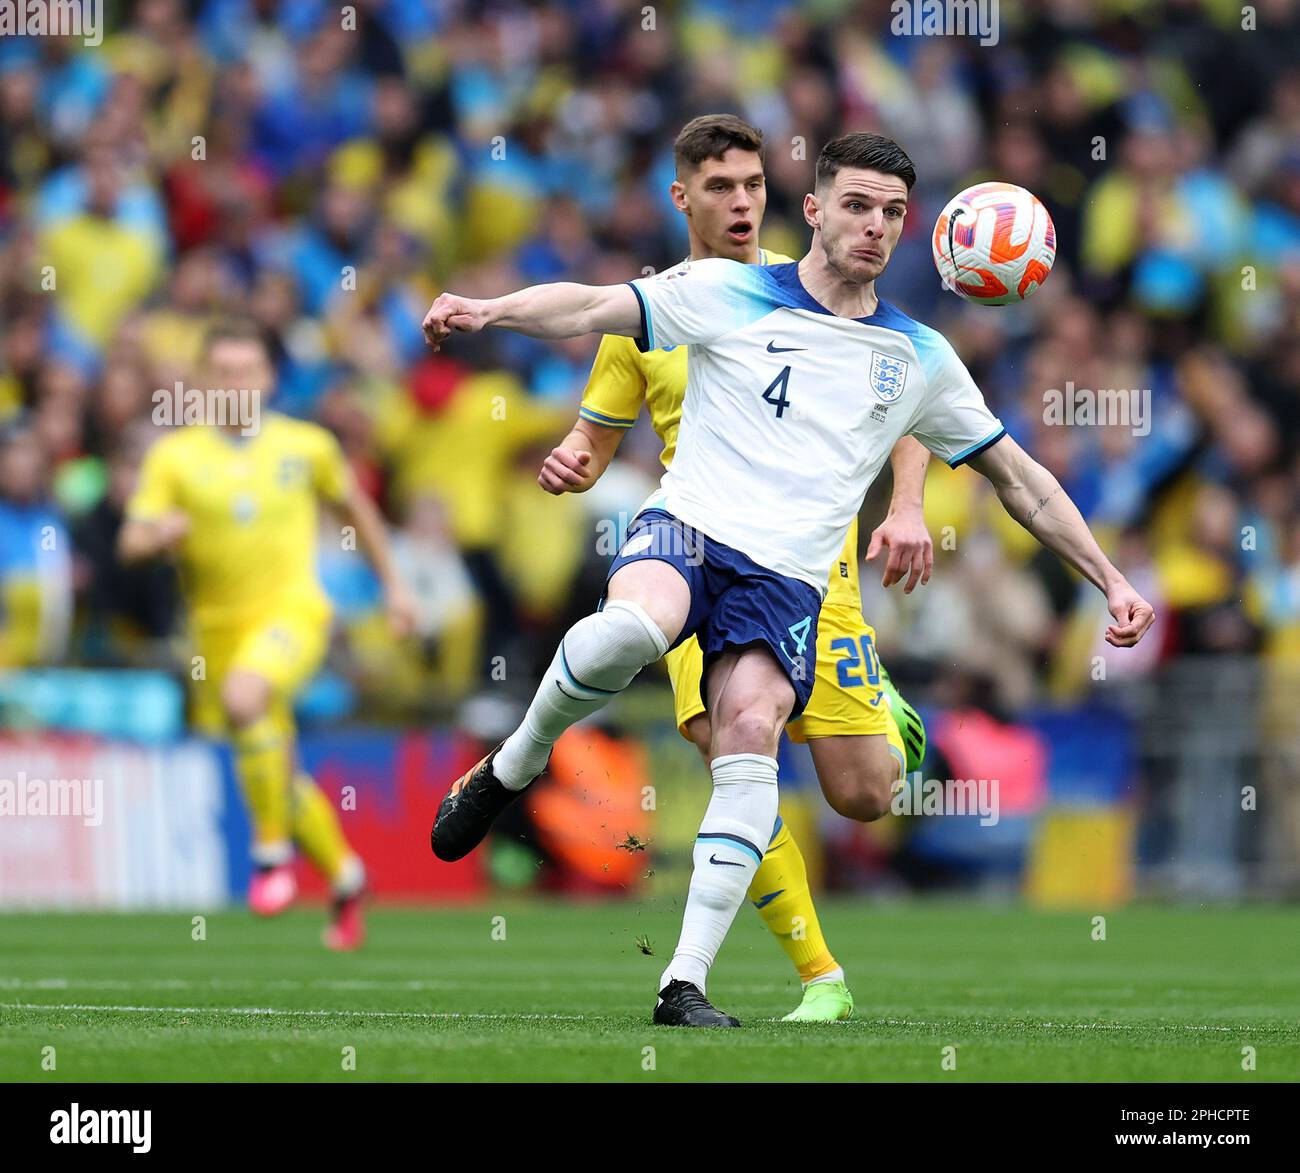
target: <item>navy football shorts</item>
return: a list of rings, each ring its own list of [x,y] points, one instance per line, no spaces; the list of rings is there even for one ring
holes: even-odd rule
[[[607,579],[630,562],[648,559],[668,562],[684,577],[692,600],[687,620],[673,647],[695,634],[700,644],[706,669],[700,681],[703,694],[709,662],[720,653],[765,644],[786,672],[796,696],[790,719],[798,718],[809,701],[815,681],[817,621],[822,601],[821,593],[807,583],[761,567],[744,554],[699,532],[664,510],[653,508],[642,511],[632,522],[623,545],[608,571]]]

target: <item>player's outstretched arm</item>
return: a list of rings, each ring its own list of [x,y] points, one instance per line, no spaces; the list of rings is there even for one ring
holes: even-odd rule
[[[187,514],[179,510],[170,510],[158,517],[149,519],[129,518],[123,522],[117,537],[116,550],[118,560],[125,564],[137,563],[162,556],[174,550],[190,531],[190,520]]]
[[[358,545],[371,565],[380,581],[390,625],[395,634],[405,636],[414,630],[416,618],[416,604],[397,571],[386,525],[377,507],[357,485],[352,484],[342,499],[332,506],[341,516],[343,521],[354,528]]]
[[[585,492],[597,482],[609,465],[627,429],[597,424],[580,417],[560,445],[553,449],[544,462],[538,476],[538,484],[548,492],[557,495],[567,492]]]
[[[512,329],[532,337],[546,339],[571,338],[594,332],[639,337],[642,327],[640,301],[628,284],[609,286],[592,286],[563,282],[532,286],[496,299],[472,299],[445,292],[435,300],[424,318],[423,328],[427,344],[436,351],[453,332],[476,332],[490,326]]]
[[[889,552],[880,582],[887,588],[907,577],[903,593],[910,594],[918,584],[925,585],[930,579],[933,563],[933,544],[924,520],[923,507],[925,476],[930,457],[930,451],[912,436],[903,436],[896,444],[891,454],[893,490],[886,520],[872,532],[866,558],[870,562],[886,547]]]
[[[1003,437],[969,462],[993,484],[1006,510],[1042,543],[1078,570],[1106,596],[1110,612],[1116,620],[1106,631],[1106,641],[1117,647],[1135,646],[1154,619],[1154,611],[1105,556],[1079,511],[1052,474],[1026,454],[1008,435]]]

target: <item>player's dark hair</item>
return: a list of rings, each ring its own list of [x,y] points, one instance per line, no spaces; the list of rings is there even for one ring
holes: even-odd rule
[[[674,143],[674,163],[679,176],[686,170],[695,170],[707,159],[721,160],[728,149],[734,148],[757,153],[761,160],[764,155],[764,139],[761,131],[734,114],[711,114],[692,119],[679,133]]]
[[[210,326],[204,336],[200,355],[205,360],[209,358],[213,349],[218,343],[227,341],[254,342],[261,346],[268,361],[272,363],[276,361],[276,347],[274,338],[270,330],[255,318],[247,317],[233,317],[222,319]]]
[[[902,179],[910,192],[916,181],[916,170],[910,158],[895,141],[883,136],[866,132],[856,132],[843,135],[826,143],[819,155],[816,166],[816,188],[821,191],[835,176],[843,167],[876,171]]]

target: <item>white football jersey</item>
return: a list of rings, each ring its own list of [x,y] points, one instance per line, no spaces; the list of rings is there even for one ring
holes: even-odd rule
[[[1005,432],[946,338],[881,299],[874,315],[854,320],[832,314],[803,289],[796,263],[764,267],[715,258],[689,262],[656,276],[632,281],[643,315],[641,350],[690,344],[688,378],[675,457],[646,507],[659,505],[714,540],[732,547],[768,569],[807,582],[824,594],[831,566],[867,491],[901,437],[910,433],[954,468],[997,441]]]

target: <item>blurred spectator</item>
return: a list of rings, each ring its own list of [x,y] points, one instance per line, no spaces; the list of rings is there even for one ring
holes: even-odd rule
[[[113,664],[164,660],[158,649],[172,633],[177,619],[179,602],[174,567],[162,561],[125,566],[116,559],[116,542],[127,502],[136,485],[142,458],[153,437],[147,424],[125,431],[115,443],[108,462],[106,491],[100,501],[74,525],[73,537],[80,564],[78,571],[84,602],[84,653],[86,661]]]
[[[24,667],[61,661],[66,650],[71,616],[72,586],[70,542],[62,519],[49,502],[46,455],[33,429],[15,423],[0,434],[0,668]]]
[[[47,222],[41,246],[60,313],[77,336],[97,349],[104,347],[123,318],[147,296],[161,273],[164,248],[158,225],[138,223],[123,209],[123,160],[110,146],[96,144],[87,146],[79,174],[68,177],[74,184],[65,196],[47,198]]]

